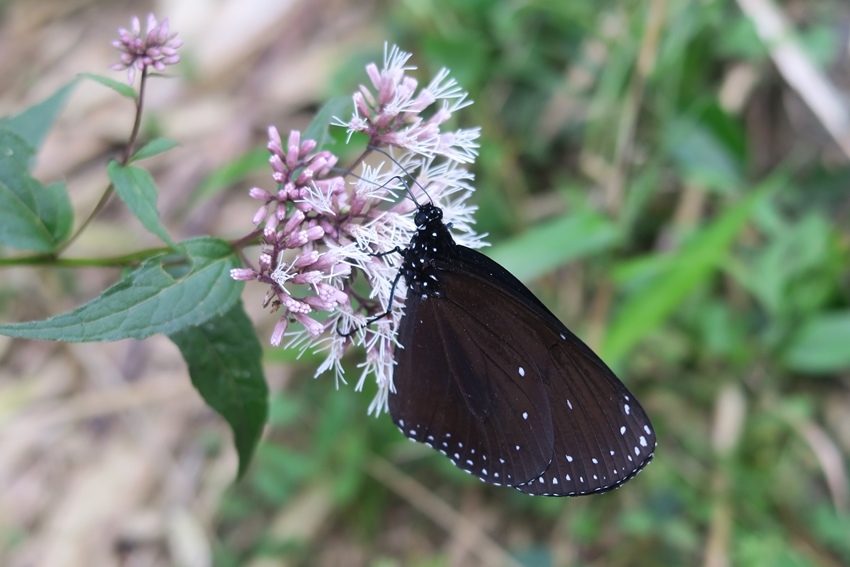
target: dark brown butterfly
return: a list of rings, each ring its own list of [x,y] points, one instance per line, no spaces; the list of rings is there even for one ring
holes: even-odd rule
[[[419,206],[415,219],[417,230],[404,253],[399,278],[403,277],[408,289],[398,337],[403,348],[396,350],[395,389],[389,396],[389,409],[394,422],[408,438],[429,445],[448,457],[455,465],[490,484],[511,486],[530,495],[576,496],[603,492],[617,487],[636,475],[652,459],[657,440],[649,419],[638,402],[602,360],[549,311],[516,277],[481,253],[456,244],[442,218],[442,210],[431,203]]]

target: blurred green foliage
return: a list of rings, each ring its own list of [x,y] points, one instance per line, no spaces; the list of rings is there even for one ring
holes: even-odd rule
[[[445,542],[456,536],[430,521],[396,491],[363,471],[380,454],[442,499],[480,520],[499,543],[523,565],[695,565],[722,558],[730,565],[840,565],[850,563],[847,466],[850,369],[850,223],[850,166],[819,133],[814,116],[776,102],[794,96],[776,71],[751,22],[732,0],[662,2],[552,2],[548,0],[423,2],[409,0],[388,5],[385,23],[389,40],[412,52],[424,80],[445,65],[477,102],[461,114],[464,126],[482,125],[481,154],[476,166],[480,229],[491,233],[492,255],[529,282],[551,308],[602,352],[652,416],[660,440],[655,460],[636,480],[608,495],[577,499],[532,498],[480,483],[395,432],[388,418],[365,418],[368,396],[334,391],[329,377],[309,381],[316,363],[304,361],[291,388],[272,404],[272,431],[245,483],[233,489],[223,508],[220,565],[234,565],[263,548],[312,566],[328,556],[328,546],[360,548],[370,565],[449,565]],[[327,544],[246,539],[244,525],[258,526],[316,486],[329,495],[331,509],[323,533]],[[795,14],[805,50],[824,70],[837,65],[840,48],[832,21],[850,16],[846,4],[800,4]],[[360,53],[339,73],[345,83],[368,57]],[[743,88],[738,105],[721,94]],[[753,81],[738,84],[743,69]],[[379,44],[367,52],[379,60]],[[641,52],[652,64],[638,66]]]

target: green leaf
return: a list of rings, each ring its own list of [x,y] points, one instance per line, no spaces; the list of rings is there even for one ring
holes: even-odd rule
[[[714,221],[692,237],[669,262],[655,280],[645,285],[627,299],[616,315],[603,344],[603,350],[606,359],[617,360],[624,356],[643,338],[664,322],[690,293],[711,276],[720,266],[735,239],[759,202],[778,185],[769,181],[762,188],[755,191],[726,211]]]
[[[30,166],[35,154],[35,150],[26,140],[13,130],[0,126],[0,181],[13,186],[23,173],[29,176]]]
[[[70,235],[73,224],[73,208],[65,184],[57,182],[46,187],[42,186],[42,190],[38,191],[36,195],[40,218],[51,235],[53,240],[57,244],[63,241]]]
[[[243,476],[259,441],[268,416],[268,390],[262,367],[262,349],[251,321],[246,314],[241,301],[235,303],[228,312],[213,318],[198,326],[187,327],[170,335],[170,339],[177,345],[187,363],[193,384],[206,402],[228,422],[233,431],[235,444],[239,458],[238,479]]]
[[[683,176],[696,185],[727,193],[736,188],[742,183],[746,152],[745,137],[739,125],[735,122],[715,103],[702,105],[698,116],[682,116],[667,127],[665,133],[665,144],[672,159]]]
[[[848,347],[848,337],[850,337],[850,311],[841,311],[819,315],[806,321],[792,339],[782,357],[783,362],[792,370],[801,372],[820,373],[830,373],[850,368],[850,347]]]
[[[239,261],[227,243],[216,239],[205,237],[182,242],[180,253],[167,253],[148,259],[119,282],[88,303],[74,310],[43,321],[0,325],[0,334],[22,338],[76,342],[112,341],[128,338],[142,339],[157,333],[170,334],[191,325],[197,325],[228,311],[239,299],[244,284],[232,280],[229,275],[231,269],[238,267]]]
[[[0,182],[0,244],[16,249],[47,253],[55,250],[55,243],[46,227],[41,223],[36,211],[20,198],[20,191],[30,196],[37,188],[37,182],[30,178],[22,181],[14,190],[4,183]]]
[[[111,78],[91,73],[81,73],[79,76],[92,80],[110,88],[111,88],[123,96],[135,100],[137,97],[137,93],[135,89],[126,83],[117,81]]]
[[[46,187],[29,175],[28,166],[33,153],[26,141],[9,130],[0,129],[0,243],[11,248],[47,253],[54,251],[58,243],[68,236],[71,228],[73,216],[71,204],[64,185],[59,183]]]
[[[173,140],[166,138],[157,138],[149,142],[131,157],[131,161],[137,161],[148,158],[171,149],[178,146],[180,144]]]
[[[339,96],[331,99],[320,109],[307,129],[303,133],[302,139],[314,139],[317,143],[317,149],[322,149],[332,140],[329,127],[331,122],[334,117],[347,118],[343,116],[345,112],[350,112],[353,107],[353,103],[350,96]],[[286,136],[282,133],[283,139],[283,143],[286,144]]]
[[[617,244],[621,235],[614,223],[595,213],[583,212],[539,225],[510,240],[495,246],[487,255],[497,262],[505,266],[518,278],[525,281],[533,280],[573,260],[606,250]]]
[[[78,80],[74,79],[58,90],[47,99],[31,107],[14,117],[0,121],[0,127],[14,132],[19,136],[32,148],[39,149],[43,141],[72,91],[76,86]]]
[[[188,201],[190,205],[194,205],[228,188],[248,175],[264,170],[268,171],[271,180],[271,170],[269,166],[269,152],[264,148],[258,148],[249,151],[236,159],[219,167],[211,172],[198,186]]]
[[[131,211],[149,231],[155,234],[168,244],[173,247],[174,243],[161,222],[157,206],[158,190],[151,176],[146,170],[133,166],[121,166],[117,161],[111,161],[107,168],[109,177],[115,187],[116,191]]]

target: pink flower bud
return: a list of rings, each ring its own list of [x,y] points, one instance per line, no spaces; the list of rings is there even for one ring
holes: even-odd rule
[[[319,252],[315,250],[311,250],[302,254],[296,258],[292,265],[296,269],[302,269],[306,267],[316,263],[320,256]]]
[[[277,228],[280,222],[280,220],[277,214],[269,216],[264,229],[269,230],[276,231]]]
[[[269,162],[274,173],[285,174],[289,172],[280,155],[276,154],[270,155]]]
[[[381,88],[382,82],[382,77],[380,71],[375,63],[369,63],[366,67],[366,72],[372,82],[373,86],[376,90]]]
[[[316,284],[320,282],[323,276],[321,272],[313,270],[314,271],[310,271],[297,274],[292,278],[292,281],[297,284],[307,284],[312,285]]]
[[[283,304],[290,312],[295,313],[310,313],[312,310],[310,306],[303,302],[298,300],[287,294],[283,294],[281,300]]]
[[[287,222],[284,227],[282,231],[285,236],[290,234],[303,223],[306,217],[305,217],[304,213],[299,210],[295,210],[292,214],[291,218]]]
[[[297,312],[294,316],[296,320],[302,324],[311,336],[317,336],[321,335],[324,331],[324,326],[320,323],[311,318],[306,315]]]
[[[252,219],[252,223],[257,226],[266,216],[268,212],[268,205],[262,205],[255,213]]]
[[[296,184],[300,186],[304,186],[308,184],[312,179],[314,175],[313,170],[308,167],[303,169],[296,180]]]
[[[324,300],[330,302],[335,305],[337,304],[346,303],[349,299],[347,294],[328,284],[323,282],[320,282],[316,285],[318,296]]]
[[[296,130],[291,130],[289,136],[287,144],[287,153],[291,152],[294,147],[297,152],[301,142],[301,135],[300,131]]]
[[[370,108],[365,101],[363,96],[359,93],[355,93],[353,96],[353,101],[356,109],[359,114],[364,117],[369,118],[372,113]]]
[[[317,240],[323,237],[325,233],[324,229],[320,226],[313,226],[307,229],[306,234],[308,240],[313,241]]]
[[[272,256],[266,253],[262,253],[259,258],[259,264],[261,271],[266,272],[271,268],[272,260]]]
[[[278,154],[279,155],[283,153],[282,142],[278,130],[273,126],[269,126],[268,131],[269,141],[267,145],[268,150],[274,154]]]
[[[317,145],[317,141],[312,139],[305,139],[301,144],[300,149],[300,153],[302,156],[306,156],[315,149]]]
[[[330,310],[334,309],[335,305],[334,303],[318,296],[311,296],[304,298],[304,302],[310,305],[313,309],[318,310],[330,311]]]
[[[250,281],[256,279],[257,275],[255,271],[251,269],[243,268],[239,268],[237,269],[231,269],[230,274],[231,278],[238,281]]]
[[[269,192],[261,188],[254,187],[249,190],[249,196],[253,199],[266,201],[271,200],[272,196]]]
[[[270,342],[272,346],[279,346],[287,328],[288,324],[288,314],[285,313],[279,320],[275,326],[273,332],[271,336]]]
[[[293,248],[298,248],[302,246],[308,242],[307,231],[305,230],[299,230],[301,231],[296,231],[288,235],[284,243],[284,247],[292,249]]]

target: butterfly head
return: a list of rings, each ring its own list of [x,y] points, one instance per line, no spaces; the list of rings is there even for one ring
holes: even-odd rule
[[[442,224],[443,213],[440,208],[430,203],[425,204],[420,206],[414,218],[414,221],[419,230],[423,230],[428,227],[436,223]]]

